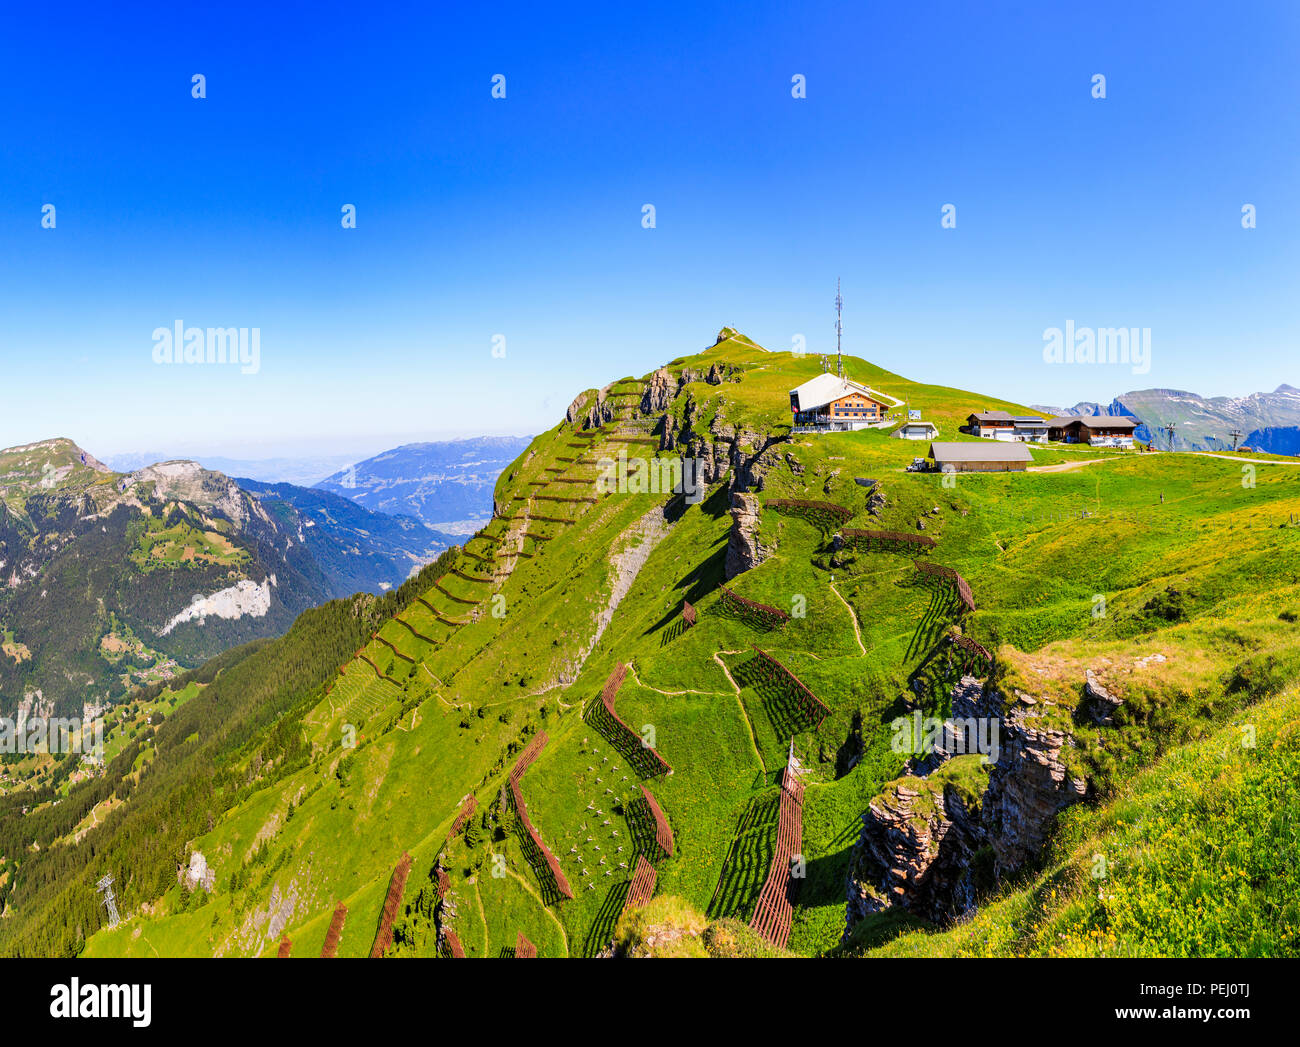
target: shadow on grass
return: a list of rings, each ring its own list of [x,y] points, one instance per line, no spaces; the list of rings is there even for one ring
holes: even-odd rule
[[[686,622],[679,616],[671,620],[661,635],[660,640],[660,647],[666,646],[683,634],[687,628]],[[652,627],[647,633],[653,631]]]
[[[748,921],[767,876],[775,849],[777,828],[779,820],[779,793],[753,798],[738,825],[707,911],[709,919],[731,917]]]
[[[609,946],[613,939],[616,925],[625,904],[630,887],[630,881],[624,880],[611,886],[583,943],[581,955],[585,958],[595,957]]]
[[[725,560],[726,548],[724,539],[716,550],[675,583],[673,589],[683,600],[696,604],[725,581]],[[679,606],[648,627],[642,635],[650,635],[661,630],[670,629],[676,623],[681,623]],[[661,639],[661,647],[681,634],[679,630],[667,639]]]
[[[816,722],[788,688],[778,680],[768,678],[760,667],[760,659],[754,655],[735,669],[732,674],[737,683],[757,695],[777,737],[784,742],[802,731],[816,726]]]
[[[923,618],[912,635],[904,657],[910,659],[920,657],[923,652],[931,651],[944,635],[949,624],[957,617],[956,610],[960,602],[950,587],[931,577],[919,576],[910,585],[928,590],[930,594],[930,600]]]
[[[623,813],[629,827],[633,849],[633,859],[638,855],[644,855],[648,861],[654,864],[666,857],[657,840],[656,822],[649,805],[639,791],[623,805]]]
[[[563,897],[557,886],[549,865],[541,849],[524,827],[521,820],[515,819],[515,838],[527,863],[533,871],[544,904],[548,906],[557,904]]]
[[[643,780],[653,778],[666,772],[663,767],[656,759],[652,752],[642,744],[641,738],[614,718],[598,696],[589,701],[583,715],[584,721],[599,733],[616,752],[626,760],[628,766]]]

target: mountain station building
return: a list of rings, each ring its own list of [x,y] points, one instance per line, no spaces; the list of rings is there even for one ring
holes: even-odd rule
[[[885,420],[886,413],[893,405],[885,402],[883,395],[865,386],[828,372],[817,376],[788,392],[795,431],[839,431],[860,429],[877,426]]]
[[[1049,422],[1040,416],[1016,416],[1002,410],[973,413],[968,416],[966,429],[973,435],[986,439],[1013,442],[1047,443],[1048,439]]]

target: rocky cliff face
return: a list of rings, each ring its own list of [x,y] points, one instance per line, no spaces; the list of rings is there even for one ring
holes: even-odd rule
[[[971,743],[982,739],[986,732],[978,732],[973,739],[962,728],[969,721],[987,720],[996,725],[1001,725],[1001,696],[994,690],[985,688],[983,680],[965,674],[950,691],[950,715],[933,752],[912,757],[908,762],[907,770],[910,775],[925,777],[955,756],[973,751]],[[1000,752],[1001,731],[996,726],[998,748],[989,752],[990,759],[994,759]]]
[[[640,410],[643,415],[653,415],[662,413],[676,396],[680,386],[666,367],[653,372],[647,382],[640,401]]]
[[[976,809],[972,816],[956,788],[950,785],[936,786],[923,778],[902,778],[872,802],[863,818],[863,829],[850,866],[847,905],[847,927],[851,929],[861,918],[896,904],[932,922],[943,923],[972,909],[975,896],[971,865],[974,852],[985,840]]]
[[[223,474],[205,469],[195,461],[175,460],[155,464],[126,475],[119,480],[118,489],[124,494],[133,494],[145,501],[151,494],[156,500],[182,502],[195,507],[215,518],[229,520],[238,531],[270,540],[276,531],[275,524],[259,501],[251,497],[230,478]]]
[[[956,788],[949,773],[954,757],[948,731],[937,751],[909,762],[913,772],[892,784],[869,804],[851,861],[847,885],[846,932],[867,915],[897,905],[940,925],[960,917],[975,904],[974,854],[987,844],[991,850],[995,878],[1014,872],[1039,854],[1059,811],[1085,797],[1088,783],[1069,772],[1065,755],[1073,740],[1069,732],[1048,725],[1046,703],[1017,691],[1015,702],[1005,714],[1002,696],[971,677],[964,677],[953,691],[952,722],[970,717],[1000,717],[998,758],[989,770],[988,787],[976,802]],[[966,755],[957,759],[976,760],[978,756]]]
[[[725,560],[725,572],[728,580],[762,563],[767,558],[767,552],[760,543],[757,536],[760,508],[758,500],[755,496],[741,492],[733,492],[731,508],[732,523]]]
[[[1001,753],[991,772],[982,815],[995,856],[995,874],[999,877],[1018,869],[1040,852],[1059,811],[1085,798],[1087,781],[1069,774],[1062,753],[1074,741],[1068,732],[1039,725],[1044,712],[1036,699],[1020,694],[1003,723]]]
[[[577,395],[566,410],[565,420],[568,425],[576,425],[583,418],[586,407],[594,394],[594,390],[587,390]]]
[[[631,407],[617,407],[605,395],[605,390],[587,390],[575,398],[566,412],[566,423],[580,429],[596,428],[615,421],[659,435],[659,451],[673,451],[685,458],[695,458],[700,464],[698,479],[709,486],[728,480],[733,524],[726,556],[726,572],[728,579],[763,562],[768,553],[758,540],[759,503],[749,492],[763,490],[766,471],[782,463],[776,451],[780,438],[728,422],[722,408],[704,424],[702,413],[690,386],[702,383],[715,386],[738,380],[742,370],[733,365],[715,362],[707,367],[687,367],[675,372],[667,367],[659,368],[644,381],[639,401]],[[683,397],[680,414],[671,408]]]
[[[616,413],[614,405],[607,399],[605,390],[589,390],[577,395],[566,411],[566,421],[577,428],[585,430],[598,428],[614,420]]]

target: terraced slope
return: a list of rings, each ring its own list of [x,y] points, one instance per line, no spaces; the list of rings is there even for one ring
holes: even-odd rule
[[[837,949],[848,924],[858,952],[918,925],[933,931],[1038,869],[1056,829],[1055,807],[1094,810],[1182,746],[1196,744],[1284,690],[1300,669],[1300,530],[1284,524],[1300,507],[1300,469],[1200,457],[1034,447],[1035,466],[1088,464],[1085,468],[944,478],[903,472],[921,446],[877,432],[790,437],[786,391],[821,370],[818,361],[765,351],[726,329],[716,345],[650,374],[581,393],[561,423],[537,437],[497,484],[494,519],[467,542],[454,567],[378,629],[339,671],[305,721],[311,756],[299,770],[254,793],[193,843],[217,873],[213,896],[198,903],[179,886],[86,944],[91,955],[164,952],[272,955],[287,932],[298,955],[319,955],[338,902],[348,907],[337,955],[368,954],[395,865],[406,851],[414,858],[388,955],[512,955],[520,933],[544,956],[594,956],[647,935],[625,904],[639,856],[655,868],[656,909],[712,923],[729,950],[766,951],[744,932],[777,850],[780,778],[791,763],[803,790],[790,951],[807,956]],[[916,765],[897,748],[896,717],[949,714],[955,689],[1006,722],[1006,743],[995,762],[968,755],[936,769]],[[914,382],[851,358],[849,375],[921,409],[948,440],[971,410],[1022,405]],[[839,542],[820,518],[772,502],[823,501],[845,509],[843,528],[918,533],[937,540],[930,551]],[[698,505],[650,486],[649,474],[680,454],[700,459],[706,488]],[[544,728],[548,740],[517,784],[529,822],[573,889],[565,899],[506,782],[521,751]],[[891,854],[907,866],[895,892],[873,860],[876,829],[905,826],[916,847]],[[629,667],[617,694],[617,716],[673,769],[666,775],[600,713],[602,687],[620,664]],[[956,570],[969,584],[976,610],[965,612],[949,584],[917,570],[916,557]],[[957,825],[970,835],[949,868],[926,848]],[[642,786],[655,798],[674,836],[673,855],[658,847]],[[1018,924],[1016,941],[1034,942],[1028,908],[1002,900],[989,909]],[[764,673],[756,647],[780,662],[826,710],[823,716],[785,676]],[[597,481],[622,451],[634,478],[611,493]],[[1117,703],[1103,723],[1083,689],[1089,673]],[[783,615],[756,616],[723,604],[722,585]],[[1113,949],[1139,951],[1134,921],[1114,926]],[[1059,796],[1031,775],[1031,765],[1058,770]],[[968,946],[940,933],[923,939],[935,951]],[[1296,951],[1284,935],[1266,940],[1260,952]],[[470,794],[475,812],[451,831]]]

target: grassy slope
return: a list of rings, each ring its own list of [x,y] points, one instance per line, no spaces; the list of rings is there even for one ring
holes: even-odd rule
[[[943,682],[941,659],[930,658],[953,616],[948,602],[916,584],[909,558],[888,553],[859,554],[831,572],[821,534],[802,520],[764,510],[760,532],[773,557],[734,583],[739,593],[785,609],[806,608],[782,633],[763,634],[719,613],[717,591],[730,521],[721,491],[688,510],[649,558],[585,662],[581,659],[613,583],[609,558],[631,526],[662,498],[616,494],[591,506],[528,499],[537,490],[569,496],[587,489],[555,480],[595,476],[567,425],[540,435],[497,485],[502,515],[468,543],[461,571],[487,579],[494,554],[523,549],[508,578],[481,583],[450,575],[368,645],[351,663],[309,719],[317,759],[292,778],[255,797],[196,843],[217,871],[218,892],[198,922],[178,894],[134,937],[139,918],[90,942],[97,955],[154,948],[188,953],[273,951],[275,936],[245,931],[274,886],[301,899],[288,925],[297,955],[318,953],[335,899],[351,909],[339,954],[366,954],[393,865],[405,849],[415,857],[407,899],[424,883],[462,795],[475,791],[484,810],[493,805],[526,725],[543,725],[552,739],[523,781],[531,816],[577,890],[576,899],[543,909],[540,885],[512,838],[454,842],[449,854],[458,932],[470,955],[498,955],[523,929],[545,954],[591,954],[612,936],[627,878],[629,823],[613,797],[626,798],[637,777],[601,774],[610,747],[581,715],[618,661],[634,664],[618,699],[619,714],[638,730],[650,724],[674,775],[648,783],[677,834],[678,856],[659,864],[659,890],[706,912],[723,877],[722,905],[746,920],[770,853],[771,818],[741,834],[745,812],[763,813],[790,742],[812,771],[803,830],[809,875],[801,895],[790,948],[807,955],[833,947],[843,927],[843,879],[862,808],[902,770],[887,729],[916,673]],[[780,446],[802,469],[772,468],[762,495],[833,500],[857,512],[850,525],[912,530],[921,514],[940,545],[933,559],[956,567],[971,581],[979,607],[965,628],[988,646],[1004,645],[1007,681],[1071,705],[1087,668],[1111,658],[1116,687],[1129,696],[1135,719],[1082,746],[1078,760],[1110,788],[1174,743],[1205,734],[1249,702],[1275,692],[1296,667],[1297,627],[1277,612],[1300,609],[1300,532],[1277,525],[1300,506],[1300,470],[1262,465],[1254,487],[1243,487],[1237,463],[1202,457],[1101,453],[1085,448],[1033,448],[1036,463],[1095,462],[1074,471],[958,477],[954,488],[901,470],[924,445],[862,432],[793,439]],[[771,435],[785,433],[787,389],[821,371],[817,360],[763,352],[734,340],[670,365],[704,370],[715,360],[746,368],[742,382],[689,384],[699,417]],[[1022,405],[917,383],[850,359],[849,376],[910,402],[950,440],[969,411]],[[832,709],[818,733],[795,722],[744,674],[751,643],[781,657]],[[230,895],[223,887],[261,834],[275,872]],[[582,846],[588,865],[622,845],[617,871],[589,890],[570,848]],[[1185,593],[1181,624],[1153,618],[1144,606],[1171,585]],[[880,479],[889,504],[878,520],[864,514],[867,494],[854,476]],[[859,716],[864,753],[847,774],[836,761]],[[683,597],[699,608],[700,625],[680,636],[673,625]],[[340,738],[351,723],[362,743],[339,779]],[[1167,661],[1136,669],[1133,658],[1157,650]],[[640,387],[625,379],[608,388],[612,398]],[[492,878],[493,854],[503,854],[508,874]],[[607,433],[592,455],[618,453]],[[722,869],[733,844],[744,861]],[[1106,615],[1094,617],[1095,595],[1106,597]],[[537,515],[564,516],[570,524],[537,521]],[[686,394],[668,408],[681,418]]]
[[[1068,813],[1043,871],[997,897],[968,922],[941,933],[914,929],[872,948],[883,928],[865,924],[843,953],[888,956],[1002,956],[1025,955],[1076,956],[1293,956],[1300,952],[1300,876],[1294,862],[1300,806],[1300,691],[1292,689],[1241,714],[1237,720],[1195,744],[1181,747],[1138,776],[1112,801],[1098,808],[1077,808]]]

